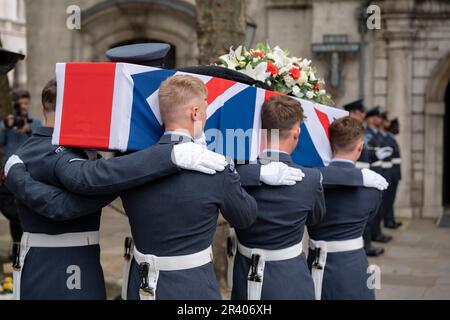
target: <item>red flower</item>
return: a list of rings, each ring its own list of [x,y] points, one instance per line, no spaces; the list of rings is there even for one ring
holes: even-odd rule
[[[292,78],[296,80],[300,78],[301,74],[301,69],[297,68],[294,67],[289,70],[289,72],[292,77]]]
[[[313,86],[313,90],[318,90],[316,91],[320,90],[320,84],[319,83],[315,83]]]
[[[269,61],[267,64],[267,67],[266,71],[271,73],[272,76],[277,76],[279,74],[279,70],[273,63]]]
[[[257,57],[259,57],[261,60],[264,59],[264,53],[259,51],[253,51],[252,54],[252,56]]]

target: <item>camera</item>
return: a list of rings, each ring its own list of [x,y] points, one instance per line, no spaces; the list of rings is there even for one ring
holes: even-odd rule
[[[19,129],[23,128],[28,121],[28,114],[22,110],[21,110],[19,102],[14,102],[14,107],[15,113],[13,121],[10,121],[11,117],[12,116],[10,116],[5,119],[4,120],[4,124],[5,128],[11,128],[15,127]]]

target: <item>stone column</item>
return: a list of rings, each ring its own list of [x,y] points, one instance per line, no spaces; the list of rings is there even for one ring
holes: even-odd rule
[[[411,195],[412,183],[411,179],[412,173],[412,128],[411,121],[412,89],[412,43],[413,33],[405,28],[399,28],[398,31],[387,30],[384,34],[386,42],[388,64],[387,83],[387,109],[389,113],[389,117],[398,117],[400,124],[400,133],[397,138],[401,149],[402,163],[402,177],[397,194],[396,207],[396,215],[400,217],[412,217]]]
[[[424,201],[422,213],[422,217],[433,218],[441,216],[444,211],[442,204],[442,193],[443,183],[442,179],[443,175],[443,153],[444,149],[443,140],[444,124],[445,104],[442,102],[427,102],[425,106],[425,165],[424,188]]]

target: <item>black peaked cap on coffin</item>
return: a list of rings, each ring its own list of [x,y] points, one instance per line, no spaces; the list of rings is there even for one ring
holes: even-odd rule
[[[139,43],[141,44],[136,44],[121,46],[110,49],[106,52],[106,56],[113,62],[121,62],[137,64],[147,66],[158,67],[162,67],[164,64],[164,60],[166,56],[170,49],[170,45],[166,43]]]
[[[222,67],[218,66],[194,66],[192,67],[187,67],[177,68],[176,71],[215,77],[224,79],[238,82],[252,86],[255,86],[263,89],[270,90],[270,87],[266,84],[260,81],[258,81],[244,74],[237,71]]]
[[[364,110],[363,99],[358,99],[358,100],[351,102],[343,106],[343,109],[349,112],[353,111],[358,110],[362,112],[364,112]]]
[[[18,53],[13,52],[0,48],[0,75],[3,75],[7,73],[14,68],[17,63],[19,60],[23,60],[25,57],[25,55]]]

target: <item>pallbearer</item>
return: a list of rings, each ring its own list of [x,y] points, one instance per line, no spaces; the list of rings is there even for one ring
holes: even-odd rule
[[[311,270],[315,285],[315,291],[316,299],[374,299],[374,291],[367,286],[368,272],[368,262],[363,246],[363,232],[369,218],[376,214],[381,200],[381,192],[374,188],[367,188],[342,186],[325,190],[326,214],[325,219],[318,224],[308,227],[310,239],[310,248],[308,258],[308,264]],[[350,117],[345,117],[336,120],[329,128],[330,137],[333,153],[333,159],[329,167],[347,168],[355,168],[355,163],[359,158],[363,149],[364,139],[364,129],[362,123]]]
[[[43,110],[46,121],[46,127],[39,128],[32,136],[17,152],[18,156],[10,158],[4,170],[8,172],[6,184],[20,201],[20,217],[25,231],[15,263],[14,295],[16,299],[105,299],[106,295],[102,269],[100,265],[99,230],[101,208],[113,200],[122,191],[180,171],[180,167],[186,169],[184,164],[191,163],[193,170],[205,170],[197,166],[212,153],[192,143],[181,146],[156,146],[130,155],[107,160],[88,161],[87,151],[80,149],[58,147],[51,144],[55,115],[57,85],[54,80],[48,83],[42,93]],[[66,189],[88,195],[84,197],[70,193]],[[217,168],[217,163],[208,169]],[[222,157],[214,153],[213,158]]]
[[[216,227],[219,209],[228,222],[238,228],[246,228],[256,220],[257,208],[255,200],[241,188],[239,177],[232,164],[223,171],[211,176],[185,171],[140,187],[123,194],[122,200],[130,222],[131,230],[135,244],[128,286],[127,298],[132,300],[177,299],[222,299],[213,269],[211,244]],[[158,93],[159,105],[166,132],[161,138],[157,145],[161,147],[166,146],[181,146],[201,136],[206,121],[207,93],[206,87],[200,79],[187,75],[170,77],[163,82]]]
[[[236,228],[238,243],[238,251],[234,266],[232,299],[244,300],[275,299],[314,299],[314,288],[312,278],[306,264],[305,256],[302,252],[302,241],[304,226],[317,223],[323,218],[325,213],[321,173],[315,169],[300,168],[306,174],[302,181],[292,186],[283,186],[275,187],[267,185],[246,189],[256,200],[258,204],[258,218],[254,224],[246,228]],[[259,157],[259,163],[282,162],[291,167],[301,168],[293,163],[290,155],[296,147],[300,134],[300,124],[303,120],[303,111],[299,102],[287,96],[278,96],[270,99],[262,105],[262,128],[268,130],[267,134],[268,138],[267,147]],[[279,141],[272,141],[271,135],[279,129]]]
[[[373,257],[378,256],[385,252],[383,248],[381,248],[372,246],[372,234],[370,220],[366,227],[363,235],[364,243],[364,247],[367,255]],[[362,99],[359,99],[343,106],[344,109],[349,112],[349,116],[363,123],[365,119],[365,108]],[[358,168],[370,168],[370,164],[371,154],[368,149],[368,141],[365,141],[363,149],[359,158],[355,165]]]

